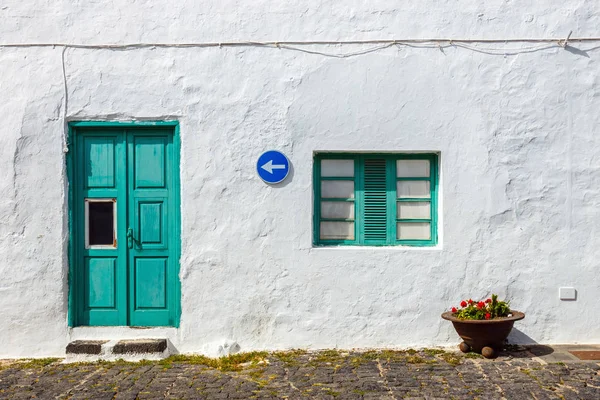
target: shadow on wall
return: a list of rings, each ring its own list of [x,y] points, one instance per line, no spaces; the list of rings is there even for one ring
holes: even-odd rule
[[[285,187],[293,181],[295,170],[294,171],[294,166],[291,160],[288,157],[289,166],[289,170],[288,174],[284,180],[282,182],[274,184],[270,184],[265,182],[265,184],[274,188],[283,188]]]
[[[580,49],[569,45],[565,45],[564,49],[569,52],[573,54],[582,56],[588,58],[590,58],[588,51],[591,49],[586,50]]]

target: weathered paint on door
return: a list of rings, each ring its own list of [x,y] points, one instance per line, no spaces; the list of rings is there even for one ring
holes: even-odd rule
[[[178,165],[173,127],[138,126],[86,126],[71,126],[74,153],[71,162],[71,182],[72,252],[71,307],[73,325],[110,326],[119,325],[142,326],[177,326],[179,315],[178,251],[179,243]]]

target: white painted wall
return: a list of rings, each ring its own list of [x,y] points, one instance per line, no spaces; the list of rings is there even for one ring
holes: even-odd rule
[[[244,351],[254,349],[446,345],[459,342],[450,325],[438,315],[465,297],[483,297],[494,291],[511,300],[514,307],[527,313],[516,340],[547,343],[600,342],[598,305],[600,238],[600,141],[596,138],[600,122],[599,49],[582,52],[557,48],[516,55],[490,55],[459,48],[441,50],[400,47],[345,59],[267,48],[150,49],[123,51],[68,49],[64,53],[68,102],[66,113],[61,55],[63,48],[0,48],[0,111],[0,342],[0,357],[62,355],[69,339],[168,336],[181,352],[205,351],[207,344],[235,339]],[[64,138],[66,117],[70,120],[178,119],[181,123],[182,237],[182,316],[180,329],[148,330],[67,327],[67,228]],[[3,1],[0,5],[0,43],[74,43],[195,42],[241,40],[332,40],[442,37],[455,38],[565,37],[571,29],[577,37],[599,36],[600,12],[597,1],[437,1],[403,2],[347,0],[343,3],[322,1],[257,0],[243,4],[229,0],[174,3],[170,1]],[[438,248],[312,248],[312,154],[316,150],[440,151],[442,166],[442,239]],[[283,150],[294,164],[291,178],[277,187],[266,186],[255,174],[255,159],[270,147]],[[559,300],[558,287],[575,286],[579,296],[573,303]],[[314,48],[326,52],[353,52],[361,47]],[[490,47],[508,49],[536,46],[532,44],[499,44]],[[600,43],[572,44],[581,50],[596,47]]]

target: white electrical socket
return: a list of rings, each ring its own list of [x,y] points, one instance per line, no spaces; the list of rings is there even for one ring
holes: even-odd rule
[[[577,292],[575,288],[569,287],[560,287],[559,290],[559,298],[562,300],[576,300],[577,294]]]

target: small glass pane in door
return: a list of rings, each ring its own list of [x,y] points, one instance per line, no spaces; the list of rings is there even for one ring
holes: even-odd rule
[[[86,239],[86,248],[116,248],[116,204],[115,199],[86,199],[85,202],[86,225],[85,229]]]

